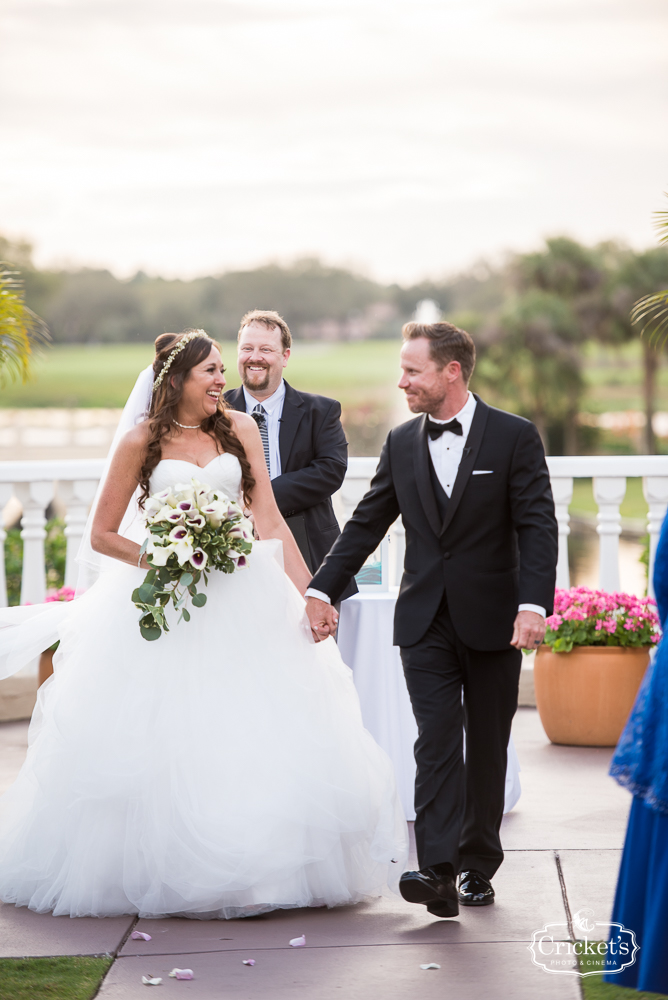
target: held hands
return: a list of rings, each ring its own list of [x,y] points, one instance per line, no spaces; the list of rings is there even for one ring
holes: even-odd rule
[[[514,631],[510,644],[516,648],[532,650],[540,646],[545,635],[546,627],[545,619],[540,615],[532,611],[525,610],[518,612],[514,624]]]
[[[331,605],[324,602],[317,598],[311,596],[306,599],[306,611],[311,627],[312,633],[316,642],[322,641],[330,635],[335,635],[338,623],[338,615],[335,608]]]

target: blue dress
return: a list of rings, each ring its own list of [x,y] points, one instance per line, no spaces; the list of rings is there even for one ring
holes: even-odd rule
[[[617,974],[605,974],[604,980],[639,990],[668,994],[668,634],[660,644],[642,682],[635,704],[613,757],[610,772],[617,781],[632,792],[634,797],[630,814],[613,910],[612,920],[634,931],[640,948],[635,963]],[[654,586],[662,627],[665,632],[668,615],[668,516],[664,521],[656,554],[654,573]]]

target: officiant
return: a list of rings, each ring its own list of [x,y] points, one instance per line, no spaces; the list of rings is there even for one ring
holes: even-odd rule
[[[283,378],[290,357],[292,340],[288,325],[277,312],[269,310],[252,310],[243,316],[238,334],[238,370],[242,380],[241,386],[224,394],[227,403],[237,410],[249,413],[258,423],[274,494],[280,511],[291,530],[309,569],[315,573],[340,533],[340,529],[334,513],[331,497],[342,485],[347,469],[347,442],[341,422],[341,406],[338,401],[319,395],[298,391]],[[340,597],[344,599],[356,593],[357,587],[352,578]]]

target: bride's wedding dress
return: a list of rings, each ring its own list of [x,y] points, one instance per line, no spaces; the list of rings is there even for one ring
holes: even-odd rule
[[[395,887],[407,856],[407,833],[389,760],[363,727],[353,680],[332,639],[314,645],[304,621],[304,602],[281,568],[279,542],[255,542],[248,567],[229,575],[211,571],[205,607],[191,610],[191,622],[177,625],[172,615],[170,632],[152,643],[142,639],[130,595],[146,573],[118,562],[74,603],[0,610],[0,643],[9,659],[62,639],[54,659],[55,675],[42,686],[31,725],[29,754],[16,782],[0,801],[0,899],[39,910],[75,916],[135,913],[145,916],[235,917],[282,907],[347,904]],[[237,498],[242,472],[236,457],[223,453],[202,469],[180,460],[162,460],[152,474],[151,493],[194,477]]]

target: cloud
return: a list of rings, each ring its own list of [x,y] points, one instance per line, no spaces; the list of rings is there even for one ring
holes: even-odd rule
[[[453,268],[507,247],[533,245],[545,234],[561,230],[589,240],[618,235],[638,244],[652,242],[651,215],[666,184],[665,92],[666,70],[663,41],[668,13],[662,3],[603,0],[376,0],[239,0],[187,0],[6,0],[0,15],[3,124],[0,208],[3,229],[33,237],[40,259],[103,263],[124,274],[136,269],[187,275],[314,252],[329,260],[356,260],[381,277],[408,278]]]

